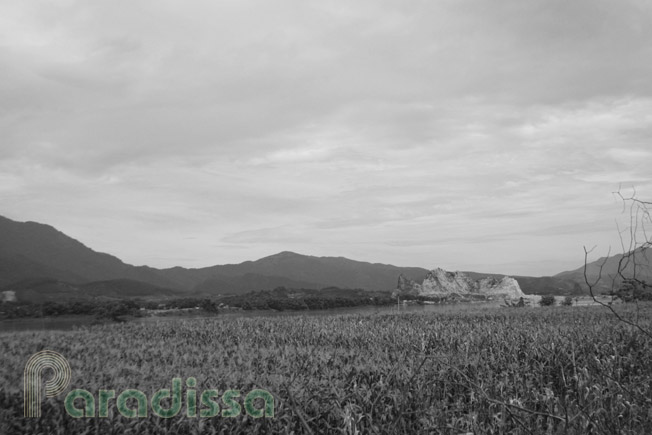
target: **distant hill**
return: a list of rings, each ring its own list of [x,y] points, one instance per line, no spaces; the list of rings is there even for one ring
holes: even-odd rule
[[[541,277],[515,276],[514,277],[518,282],[525,294],[571,296],[577,296],[586,294],[587,292],[574,280],[557,277]]]
[[[233,276],[217,275],[204,281],[193,288],[193,292],[197,295],[232,294],[241,294],[250,292],[254,289],[274,289],[281,287],[296,289],[304,288],[313,289],[319,289],[325,287],[323,284],[305,281],[299,281],[280,276],[269,276],[251,273]]]
[[[422,282],[429,270],[416,267],[399,267],[385,264],[356,261],[341,257],[315,257],[286,251],[253,261],[192,269],[177,267],[162,269],[130,265],[111,255],[97,252],[48,225],[32,222],[17,222],[0,216],[0,287],[19,282],[30,282],[42,293],[47,289],[53,293],[82,291],[94,295],[104,292],[108,295],[126,295],[159,290],[162,295],[180,291],[190,295],[241,294],[253,291],[270,290],[278,287],[312,289],[317,290],[327,287],[337,287],[343,289],[362,289],[372,291],[391,291],[396,288],[399,275]],[[542,277],[515,276],[525,294],[577,294],[583,291],[571,271],[568,276]],[[501,277],[506,275],[467,273],[474,279],[489,276]],[[145,283],[152,286],[150,290],[144,290]],[[106,287],[97,282],[111,282]],[[93,283],[92,287],[83,287],[88,283]],[[68,285],[77,290],[65,289]]]
[[[138,267],[126,264],[114,256],[94,251],[76,240],[48,225],[32,222],[17,222],[0,216],[0,286],[21,280],[48,277],[76,283],[116,279],[131,279],[167,287],[178,287],[176,283],[168,280],[155,269],[147,267]]]
[[[525,294],[544,295],[571,295],[576,296],[586,294],[586,292],[576,281],[562,277],[549,277],[511,276],[517,280],[521,289]],[[499,278],[506,276],[499,274],[486,274],[474,272],[464,272],[473,279],[476,280],[489,276]]]
[[[71,282],[84,282],[85,278],[71,271],[63,270],[37,262],[22,255],[4,255],[0,254],[0,286],[29,279],[33,280],[39,278],[51,278]]]
[[[183,295],[177,291],[134,280],[124,279],[91,282],[83,284],[75,284],[54,279],[35,279],[22,281],[0,288],[0,291],[14,291],[18,302],[67,302],[116,299],[129,299],[133,298],[146,299],[157,299],[179,297]]]
[[[637,249],[631,253],[630,257],[624,259],[622,254],[612,256],[607,258],[603,257],[587,264],[586,271],[590,283],[594,283],[601,276],[600,280],[594,288],[594,292],[601,293],[611,291],[613,286],[619,286],[621,278],[618,274],[619,265],[622,259],[621,271],[626,278],[632,277],[636,274],[637,279],[652,283],[652,249]],[[584,273],[584,265],[577,269],[558,273],[555,277],[574,281],[578,282],[586,292],[588,288],[585,282]]]
[[[168,289],[203,294],[227,293],[236,294],[251,291],[273,289],[277,287],[319,289],[331,286],[389,291],[395,288],[397,278],[401,273],[415,279],[423,278],[427,271],[420,268],[403,268],[390,265],[361,262],[339,257],[316,257],[284,252],[254,261],[192,269],[178,267],[163,269],[130,265],[111,255],[97,252],[48,225],[32,222],[17,222],[0,216],[0,287],[17,282],[38,282],[53,281],[75,285],[99,281],[126,280],[137,281]]]
[[[266,277],[273,281],[273,285],[268,285],[269,290],[279,286],[319,289],[324,287],[333,286],[342,288],[391,291],[396,287],[398,276],[402,273],[410,277],[423,279],[427,273],[426,269],[411,267],[399,267],[385,264],[361,262],[339,257],[319,257],[302,255],[291,252],[283,252],[254,261],[248,261],[238,264],[231,264],[193,270],[193,272],[206,276],[217,277],[217,280],[227,281],[235,279],[242,281],[250,280],[254,277]],[[161,271],[168,277],[172,278],[177,276],[168,269]],[[288,280],[287,284],[276,280],[280,277]],[[206,286],[204,281],[200,286]]]

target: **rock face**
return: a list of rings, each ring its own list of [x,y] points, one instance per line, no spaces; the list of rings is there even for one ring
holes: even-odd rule
[[[450,272],[438,268],[429,272],[422,285],[422,291],[421,295],[426,296],[446,296],[450,294],[459,294],[476,293],[478,287],[477,283],[464,274],[459,272]]]
[[[407,278],[402,274],[400,274],[398,280],[397,289],[396,291],[401,294],[408,294],[414,296],[418,296],[422,291],[422,285],[412,280]]]
[[[3,291],[2,294],[2,302],[16,302],[17,300],[16,296],[15,291],[7,290],[9,291]]]
[[[479,292],[491,296],[501,296],[516,299],[521,297],[525,297],[525,295],[522,291],[516,279],[506,276],[501,278],[489,277],[479,280]]]
[[[468,295],[498,296],[517,299],[525,296],[518,283],[515,279],[507,276],[501,278],[491,277],[487,277],[477,281],[472,279],[467,275],[461,272],[451,272],[438,268],[429,272],[421,285],[401,275],[399,276],[396,294],[400,295],[440,297],[445,297],[453,295],[463,296]]]

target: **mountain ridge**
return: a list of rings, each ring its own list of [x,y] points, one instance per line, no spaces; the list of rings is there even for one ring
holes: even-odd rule
[[[625,277],[632,277],[636,275],[636,279],[652,283],[652,249],[645,247],[639,247],[626,254],[618,254],[607,257],[602,257],[586,264],[586,275],[589,282],[594,286],[594,293],[610,292],[614,287],[618,287],[622,281],[622,277],[620,277],[618,271],[620,269]],[[562,272],[553,277],[569,280],[573,280],[579,283],[583,290],[588,291],[588,286],[585,280],[585,266],[579,268]]]
[[[147,266],[136,266],[125,263],[117,257],[96,251],[49,225],[30,221],[19,222],[0,216],[0,288],[12,283],[37,278],[49,278],[72,284],[127,279],[191,293],[221,293],[225,291],[225,283],[231,285],[237,292],[254,290],[271,289],[277,286],[298,286],[316,289],[331,286],[346,288],[365,288],[371,290],[390,290],[394,287],[396,278],[401,272],[417,278],[426,273],[427,269],[394,266],[350,260],[343,257],[320,257],[304,255],[289,251],[283,251],[257,260],[192,269],[177,267],[158,269]]]
[[[73,284],[80,284],[124,279],[141,282],[171,290],[204,295],[242,292],[272,289],[276,287],[319,289],[331,286],[351,289],[356,288],[377,291],[391,291],[395,289],[400,274],[421,282],[428,275],[429,269],[417,267],[400,267],[389,264],[364,262],[343,257],[305,255],[289,251],[283,251],[252,261],[195,268],[174,267],[162,269],[127,264],[114,255],[98,252],[49,225],[31,221],[19,222],[0,216],[0,288],[25,279],[49,278]],[[577,283],[558,277],[516,277],[525,293],[570,292],[577,289]],[[503,277],[508,275],[468,272],[475,280],[479,277]]]

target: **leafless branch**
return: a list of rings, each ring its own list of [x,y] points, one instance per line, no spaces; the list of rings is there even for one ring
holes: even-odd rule
[[[616,273],[610,278],[612,301],[618,287],[628,281],[646,288],[647,284],[639,278],[639,272],[642,266],[640,262],[641,255],[647,260],[647,248],[652,247],[652,240],[647,236],[646,222],[652,222],[650,215],[650,208],[652,208],[652,202],[644,201],[637,198],[636,189],[632,188],[632,196],[624,196],[621,185],[617,192],[612,192],[623,203],[623,212],[629,212],[629,226],[622,230],[617,223],[617,228],[623,253],[618,261]],[[588,256],[594,249],[588,250],[584,246],[584,280],[593,301],[609,310],[618,320],[635,328],[646,336],[652,338],[652,333],[640,325],[638,319],[638,301],[634,298],[637,309],[634,321],[622,315],[613,307],[611,303],[607,304],[595,297],[595,288],[603,279],[604,268],[610,257],[611,249],[605,259],[598,264],[598,273],[596,278],[591,282],[588,269],[589,265]],[[628,233],[628,243],[623,239],[624,233]],[[644,236],[642,241],[638,235]]]

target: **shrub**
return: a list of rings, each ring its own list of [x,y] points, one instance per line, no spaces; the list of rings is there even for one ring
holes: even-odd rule
[[[211,313],[218,313],[218,309],[216,303],[211,300],[207,298],[203,299],[202,299],[198,306],[203,309],[205,311]]]
[[[543,296],[542,296],[540,301],[539,302],[540,305],[543,306],[551,306],[555,305],[556,300],[554,296],[550,295],[545,295]]]
[[[566,306],[572,306],[573,302],[573,297],[571,296],[566,296],[562,302],[561,301],[561,305]]]
[[[652,300],[652,286],[649,285],[644,281],[633,279],[625,279],[618,290],[612,294],[624,302],[633,302],[639,300]]]

